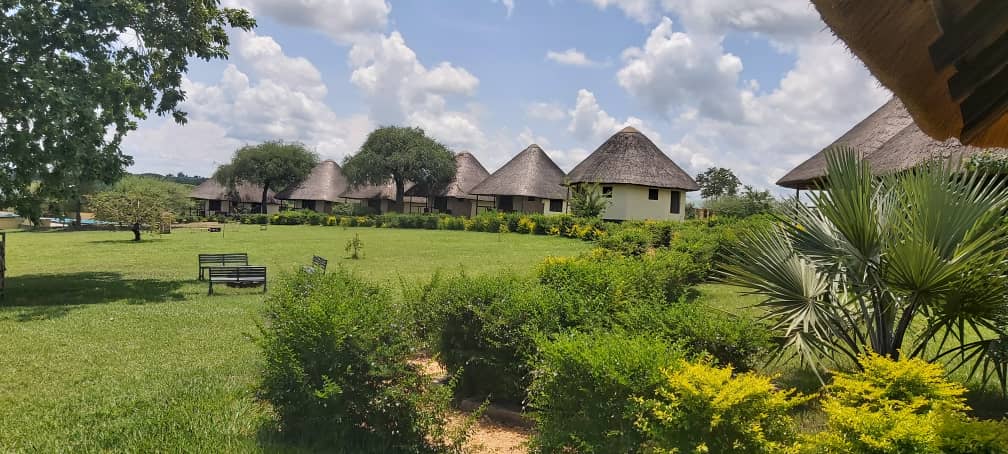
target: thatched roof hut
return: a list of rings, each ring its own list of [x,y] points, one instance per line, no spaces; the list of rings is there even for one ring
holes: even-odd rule
[[[935,140],[923,132],[912,120],[898,99],[894,98],[857,125],[828,147],[794,169],[778,181],[778,185],[796,189],[815,189],[815,181],[826,176],[826,154],[832,145],[845,144],[854,148],[871,167],[873,173],[880,175],[905,170],[932,160],[951,161],[961,161],[986,150],[978,147],[963,145],[957,139]],[[994,148],[987,151],[1008,156],[1008,150],[1001,148]]]
[[[834,0],[812,0],[823,20],[880,81],[900,98],[923,132],[940,141],[958,137],[962,143],[984,147],[1008,147],[1008,85],[1003,82],[1008,74],[1004,64],[1008,46],[1008,10],[1002,0],[938,0],[922,1]]]
[[[382,185],[370,185],[350,186],[340,197],[345,199],[368,200],[373,199],[395,201],[396,197],[396,189],[394,181],[390,180]],[[422,204],[426,202],[425,198],[405,196],[404,203],[411,203]],[[407,192],[416,185],[411,182],[404,183],[404,192]]]
[[[822,178],[826,173],[826,151],[837,145],[846,145],[855,149],[864,157],[880,148],[887,141],[895,136],[904,129],[913,124],[913,120],[899,99],[894,97],[885,104],[856,125],[831,144],[783,176],[777,183],[780,186],[796,189],[811,189],[815,187],[815,180]]]
[[[215,200],[257,204],[262,202],[262,186],[246,183],[242,183],[237,186],[233,192],[229,190],[214,179],[210,178],[194,188],[190,195],[190,198],[202,200]],[[270,189],[267,194],[267,204],[278,204],[275,192]]]
[[[304,181],[292,186],[277,194],[276,198],[283,200],[303,200],[337,202],[342,199],[342,194],[346,192],[349,186],[340,166],[334,160],[325,160],[315,167]]]
[[[433,195],[439,197],[447,197],[461,199],[474,199],[477,197],[470,191],[475,187],[486,179],[490,174],[474,155],[468,152],[463,152],[455,155],[456,171],[455,176],[445,189]],[[420,188],[415,186],[408,191],[406,195],[415,196],[423,196],[424,194],[417,193]]]
[[[626,127],[611,137],[572,170],[567,177],[568,183],[599,183],[630,184],[651,187],[677,189],[687,191],[699,190],[697,183],[656,146],[650,139],[633,127]]]
[[[535,197],[543,199],[565,199],[568,191],[563,187],[565,174],[561,168],[536,144],[532,144],[471,190],[471,194],[482,195]]]
[[[934,140],[914,125],[910,125],[875,151],[868,155],[865,159],[870,165],[874,174],[881,175],[905,170],[930,161],[939,161],[957,163],[965,161],[977,154],[988,152],[1008,157],[1008,149],[1002,148],[985,149],[961,144],[958,139],[953,138],[942,141]]]

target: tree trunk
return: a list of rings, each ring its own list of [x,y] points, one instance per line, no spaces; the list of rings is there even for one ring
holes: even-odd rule
[[[261,214],[266,214],[268,213],[267,209],[267,205],[269,185],[268,182],[263,185],[263,189],[261,203]]]
[[[134,240],[132,241],[141,241],[141,235],[140,224],[139,222],[135,222],[132,227],[132,231],[134,235]]]
[[[81,197],[78,192],[76,199],[76,212],[75,227],[80,228],[82,224],[82,219],[81,212],[82,206]]]
[[[403,178],[394,176],[394,181],[396,188],[396,208],[399,213],[404,213],[404,189],[403,187],[404,183]]]

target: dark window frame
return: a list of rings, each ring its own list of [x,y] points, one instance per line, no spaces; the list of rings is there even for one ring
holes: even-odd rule
[[[672,195],[670,203],[670,214],[681,214],[681,202],[682,196],[680,191],[672,191]]]
[[[612,198],[613,194],[613,186],[602,186],[601,191],[602,197],[607,198]]]
[[[649,188],[648,191],[648,200],[656,201],[660,199],[660,192],[658,188]]]
[[[563,212],[563,199],[549,199],[549,212]]]

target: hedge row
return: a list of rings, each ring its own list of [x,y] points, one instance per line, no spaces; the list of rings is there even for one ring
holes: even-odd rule
[[[568,332],[610,331],[623,332],[681,344],[687,353],[712,357],[720,364],[730,364],[744,370],[754,366],[764,352],[772,347],[769,329],[753,320],[711,310],[686,298],[689,289],[698,279],[703,266],[697,266],[687,254],[664,249],[644,257],[628,257],[599,249],[577,258],[548,258],[539,266],[535,278],[509,274],[489,276],[437,276],[424,286],[405,291],[412,313],[413,329],[438,355],[449,371],[459,376],[458,397],[489,396],[492,400],[515,403],[524,402],[532,377],[532,361],[536,356],[540,340]]]
[[[489,212],[470,218],[445,215],[423,214],[349,215],[327,215],[308,210],[293,210],[274,214],[254,214],[241,216],[237,219],[244,224],[307,225],[318,225],[348,227],[367,227],[472,231],[498,233],[513,233],[561,236],[589,240],[594,240],[604,237],[607,230],[612,228],[615,224],[603,222],[599,219],[578,218],[570,215],[549,215]]]

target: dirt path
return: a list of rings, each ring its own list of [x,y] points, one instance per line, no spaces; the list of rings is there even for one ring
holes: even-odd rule
[[[529,452],[526,446],[529,439],[529,433],[528,429],[506,425],[495,422],[484,416],[478,423],[471,435],[468,446],[480,453],[507,454],[519,454]],[[419,358],[414,361],[426,374],[436,379],[444,379],[448,374],[440,363],[429,358]],[[456,411],[448,424],[461,424],[468,413],[461,411]]]

